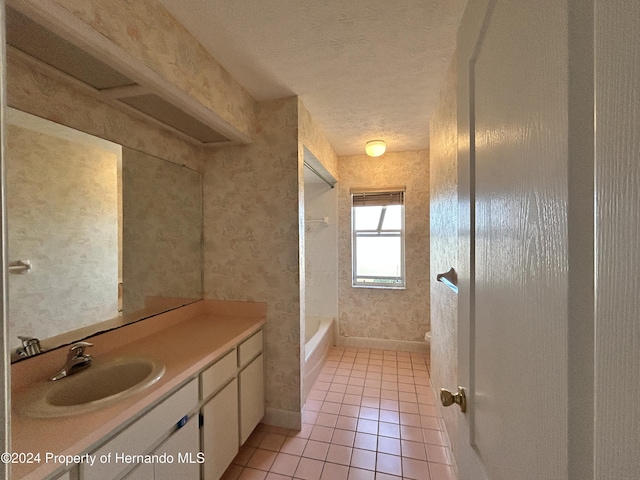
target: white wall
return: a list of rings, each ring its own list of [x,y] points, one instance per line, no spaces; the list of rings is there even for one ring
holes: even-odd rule
[[[304,189],[305,213],[305,274],[306,278],[305,287],[305,310],[306,316],[315,316],[336,318],[338,314],[337,287],[337,188],[331,188],[324,182],[309,182],[305,180]],[[321,221],[324,217],[328,217],[328,225]],[[305,178],[314,173],[305,174]]]

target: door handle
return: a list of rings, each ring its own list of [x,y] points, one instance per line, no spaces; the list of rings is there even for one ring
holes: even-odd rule
[[[457,391],[459,392],[453,393],[447,389],[442,388],[441,391],[440,398],[443,406],[446,407],[456,404],[459,405],[461,412],[466,412],[466,397],[464,388],[459,386]]]

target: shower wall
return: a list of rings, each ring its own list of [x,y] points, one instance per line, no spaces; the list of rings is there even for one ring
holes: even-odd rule
[[[327,317],[336,318],[338,309],[337,290],[337,188],[331,188],[325,183],[317,180],[314,173],[305,168],[304,202],[305,208],[305,278],[306,285],[305,294],[305,308],[307,316]],[[323,218],[328,216],[328,224],[322,223]]]

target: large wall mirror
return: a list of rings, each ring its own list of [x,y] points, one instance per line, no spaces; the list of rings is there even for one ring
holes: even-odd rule
[[[9,282],[9,329],[10,345],[14,350],[22,345],[17,336],[38,337],[46,350],[202,299],[202,190],[200,173],[179,165],[92,136],[10,108],[8,114],[6,163],[7,179]],[[15,352],[12,360],[21,359]]]

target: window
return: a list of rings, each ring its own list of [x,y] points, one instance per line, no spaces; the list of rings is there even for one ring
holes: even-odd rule
[[[355,189],[351,190],[352,206],[352,243],[353,275],[352,286],[357,287],[405,288],[404,247],[404,187],[395,187],[391,189]]]

